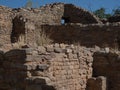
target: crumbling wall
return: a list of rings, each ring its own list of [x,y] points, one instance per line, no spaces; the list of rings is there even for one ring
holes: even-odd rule
[[[72,4],[65,4],[64,7],[64,13],[63,18],[65,21],[65,23],[75,23],[89,24],[98,23],[102,23],[99,18],[98,18],[92,13],[84,9],[77,7]],[[67,22],[66,21],[67,19]]]
[[[120,67],[119,69],[120,65],[120,58],[119,54],[114,52],[113,53],[109,52],[111,53],[100,52],[96,52],[93,57],[94,58],[93,65],[93,69],[94,67],[93,71],[93,75],[94,77],[101,76],[105,76],[107,79],[108,86],[108,90],[119,90],[120,86]]]
[[[116,22],[120,22],[120,15],[115,15],[117,16],[113,16],[109,18],[108,17],[108,21],[112,23]]]
[[[15,16],[20,15],[27,19],[28,22],[31,22],[38,25],[45,24],[61,24],[61,17],[63,16],[64,10],[64,4],[60,3],[55,3],[53,4],[49,4],[45,6],[39,7],[41,8],[29,9],[19,8],[13,9],[13,13],[15,13]]]
[[[25,36],[26,33],[25,28],[25,23],[24,18],[21,17],[23,16],[16,16],[13,20],[12,22],[13,24],[11,36],[11,42],[13,43],[22,41],[20,42],[25,43],[25,37],[21,37],[24,36]],[[21,40],[22,39],[24,40]]]
[[[0,6],[0,49],[7,48],[8,52],[4,53],[5,52],[0,51],[0,90],[59,90],[85,90],[87,84],[88,86],[87,90],[93,90],[91,89],[100,90],[104,90],[107,88],[104,85],[107,77],[108,87],[109,90],[118,90],[120,87],[120,82],[119,76],[120,78],[119,67],[119,55],[114,53],[94,53],[94,63],[93,60],[92,53],[95,51],[88,48],[79,46],[67,45],[68,44],[75,44],[82,45],[88,47],[92,47],[96,45],[100,47],[110,47],[114,49],[119,50],[120,46],[120,23],[115,23],[111,24],[111,23],[102,24],[100,20],[96,16],[89,12],[83,9],[76,7],[71,4],[56,3],[54,4],[47,5],[37,9],[26,9],[22,8],[16,9],[11,9],[6,7]],[[42,35],[39,33],[42,32],[52,40],[53,40],[53,43],[67,43],[66,45],[62,44],[57,44],[45,46],[40,46],[37,48],[27,48],[30,46],[32,47],[37,46],[36,43],[38,36]],[[19,45],[26,45],[22,49],[10,50],[16,43]],[[97,78],[97,76],[103,76],[106,78]],[[66,23],[61,23],[62,18]],[[94,67],[93,78],[92,75],[92,70]],[[91,67],[93,63],[93,68]],[[114,21],[109,22],[115,22]],[[12,47],[11,45],[12,42]],[[87,83],[88,80],[88,84]]]
[[[92,54],[87,48],[83,47],[70,45],[60,44],[53,44],[55,45],[42,46],[33,49],[31,48],[26,49],[12,50],[4,54],[5,58],[5,60],[3,61],[4,75],[4,79],[3,77],[4,82],[10,87],[6,87],[6,90],[33,90],[34,87],[34,90],[85,90],[87,81],[92,75],[92,60],[93,62]],[[3,87],[0,87],[0,89],[3,89]]]
[[[73,44],[79,43],[81,45],[88,47],[92,47],[96,45],[100,47],[110,47],[115,49],[119,49],[120,43],[120,35],[119,37],[120,31],[120,25],[119,23],[116,23],[112,24],[95,24],[87,25],[77,24],[73,24],[57,25],[44,25],[42,26],[42,30],[46,32],[45,33],[55,42],[60,43],[75,43]]]
[[[107,81],[106,77],[102,76],[98,76],[100,77],[93,77],[89,79],[88,79],[87,83],[87,87],[86,90],[107,90]]]
[[[0,88],[2,90],[4,90],[7,86],[4,81],[4,77],[3,79],[4,75],[4,72],[5,74],[3,66],[4,58],[4,52],[2,51],[0,51],[0,87],[2,87],[2,89]]]
[[[12,43],[10,41],[10,37],[12,29],[12,9],[10,8],[5,7],[1,6],[0,7],[0,48],[3,47],[1,48],[5,47],[9,48],[11,46],[8,44]]]
[[[0,41],[0,46],[3,46],[0,48],[9,49],[7,50],[11,49],[9,48],[11,45],[11,41],[12,43],[17,41],[19,41],[17,40],[21,38],[18,36],[22,36],[20,34],[21,30],[25,29],[23,30],[26,32],[25,35],[27,34],[27,38],[24,43],[28,43],[32,40],[31,39],[34,41],[35,39],[34,34],[37,34],[38,33],[35,27],[37,27],[37,25],[46,24],[61,24],[61,17],[63,16],[64,10],[64,4],[60,4],[61,3],[57,4],[53,4],[44,6],[38,9],[26,9],[22,8],[10,9],[11,8],[1,6],[0,9],[0,39],[1,43]],[[24,34],[23,37],[24,38],[25,38]],[[22,27],[22,28],[20,27],[21,25]],[[41,28],[38,29],[41,30]],[[22,19],[24,20],[21,20]]]
[[[24,38],[24,40],[22,42],[25,44],[30,44],[29,40],[34,42],[31,42],[31,46],[35,46],[36,38],[39,38],[37,37],[36,37],[41,29],[40,25],[47,25],[45,24],[52,25],[61,25],[62,23],[62,19],[66,20],[65,21],[65,23],[78,23],[87,24],[96,23],[100,23],[100,21],[96,16],[89,12],[81,8],[75,7],[74,5],[70,4],[59,3],[55,3],[53,4],[49,4],[45,6],[43,6],[39,8],[34,8],[36,9],[31,8],[27,9],[23,8],[16,8],[12,9],[5,7],[1,6],[0,9],[0,19],[1,17],[0,26],[0,38],[2,42],[1,43],[2,47],[3,45],[5,49],[6,48],[5,44],[7,44],[7,45],[12,43],[13,45],[13,41],[15,43],[20,43],[18,42],[19,40],[17,39]],[[22,32],[19,30],[24,30],[26,33],[22,37],[20,33]],[[21,19],[22,17],[23,21]],[[20,27],[21,25],[22,27],[22,28]],[[28,35],[26,36],[25,36],[26,34]],[[9,47],[11,46],[6,46]],[[19,17],[21,18],[18,18]],[[31,37],[32,36],[34,37]]]

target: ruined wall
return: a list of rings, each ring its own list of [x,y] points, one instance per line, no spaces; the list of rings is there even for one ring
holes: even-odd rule
[[[25,27],[24,25],[21,26],[25,28],[24,29],[26,33],[24,37],[25,37],[25,43],[26,43],[32,46],[35,46],[38,38],[39,38],[41,29],[41,25],[47,25],[45,24],[52,25],[61,25],[61,20],[63,19],[65,23],[81,23],[85,24],[92,23],[100,23],[99,19],[95,17],[96,16],[91,13],[81,8],[75,7],[75,6],[71,4],[55,3],[53,4],[49,4],[38,9],[32,9],[28,10],[24,9],[13,9],[14,13],[15,11],[16,17],[20,17],[20,15],[22,19],[23,17],[23,23],[25,23]],[[16,32],[19,34],[19,30],[17,28],[13,28],[13,33]],[[20,21],[21,23],[21,19],[20,18],[16,20],[15,19],[17,18],[12,19],[17,22],[14,23],[16,23]],[[19,28],[20,28],[21,24],[17,24],[19,25],[12,25]],[[90,18],[90,20],[87,19]],[[69,8],[70,10],[67,9]],[[12,37],[14,37],[13,35]],[[74,12],[71,12],[72,11]]]
[[[120,44],[120,35],[119,37],[120,31],[120,24],[118,23],[114,23],[116,24],[93,24],[89,25],[73,24],[57,25],[56,26],[52,25],[44,25],[42,26],[42,30],[46,32],[46,33],[54,42],[61,43],[75,43],[73,44],[79,43],[81,45],[89,47],[92,47],[96,45],[100,47],[106,47],[119,48]]]
[[[3,89],[7,86],[4,82],[3,76],[4,70],[3,66],[4,56],[4,52],[2,51],[0,51],[0,87],[4,88]]]
[[[12,9],[10,8],[5,7],[1,6],[0,7],[0,47],[8,47],[9,49],[10,45],[8,44],[12,43],[10,41],[10,36],[12,29]]]
[[[106,86],[110,90],[118,90],[120,87],[120,82],[119,76],[120,78],[119,67],[119,55],[115,53],[108,53],[104,52],[100,53],[94,53],[94,63],[93,60],[92,53],[96,50],[79,46],[67,45],[68,44],[74,44],[80,45],[88,47],[92,47],[96,45],[98,46],[97,49],[101,49],[99,47],[109,47],[114,49],[119,50],[120,46],[120,22],[114,21],[118,23],[110,23],[102,24],[100,20],[95,16],[91,13],[83,9],[77,7],[71,4],[56,3],[54,4],[47,5],[37,9],[25,9],[21,8],[17,9],[11,9],[6,7],[0,6],[0,50],[3,49],[3,51],[0,51],[0,90],[59,90],[84,90],[86,89],[91,90],[95,89],[96,90],[106,90]],[[41,33],[45,35],[51,39],[55,43],[68,43],[66,44],[62,44],[45,45],[41,46],[37,47],[36,43]],[[15,45],[19,45],[15,48],[20,48],[19,46],[24,46],[23,49],[16,49],[10,50]],[[61,19],[65,20],[65,23],[61,24]],[[8,52],[4,53],[5,49],[9,50]],[[29,47],[36,47],[38,48],[27,48]],[[93,76],[92,73],[92,69],[94,69]],[[104,78],[98,77],[99,76],[104,76]],[[107,79],[108,84],[105,84]],[[113,20],[109,22],[114,22]],[[91,67],[93,63],[93,68]],[[88,85],[88,87],[85,86]]]
[[[3,49],[7,48],[5,47],[9,48],[11,44],[12,41],[12,43],[14,42],[15,44],[15,40],[17,42],[19,42],[20,37],[21,39],[21,33],[19,32],[23,31],[25,34],[23,34],[22,38],[24,38],[25,39],[24,42],[25,44],[29,43],[30,39],[35,40],[35,34],[39,35],[36,33],[38,33],[35,27],[38,25],[45,24],[61,24],[61,19],[63,15],[64,11],[64,4],[58,3],[60,4],[56,4],[48,5],[44,6],[38,9],[29,9],[19,8],[13,9],[6,7],[1,6],[0,9],[0,42],[1,40],[0,44],[1,48],[5,48]],[[26,35],[26,33],[28,38],[26,40]],[[37,29],[40,30],[40,29],[41,28]],[[7,47],[6,45],[7,43]],[[8,45],[9,43],[9,47]],[[21,42],[20,43],[21,45]]]
[[[86,10],[79,7],[77,7],[71,4],[65,4],[64,7],[64,13],[63,18],[65,21],[65,23],[76,23],[89,24],[98,23],[102,23],[99,18],[98,18],[92,13]]]
[[[63,16],[64,10],[64,4],[60,3],[54,3],[56,4],[52,4],[40,7],[41,8],[29,9],[19,8],[13,9],[13,13],[15,13],[15,16],[20,15],[27,19],[27,21],[32,23],[35,24],[41,25],[42,24],[60,24],[61,22],[61,17]]]
[[[108,17],[108,21],[112,23],[116,22],[120,22],[120,15],[115,15],[117,16],[113,16],[109,18]]]
[[[22,23],[26,22],[27,25],[26,26],[27,29],[24,29],[29,32],[28,37],[31,36],[33,36],[32,33],[35,32],[35,28],[34,27],[38,25],[45,24],[60,24],[61,22],[61,18],[63,14],[64,8],[62,4],[53,4],[55,5],[51,5],[43,7],[42,7],[39,9],[22,9],[24,8],[15,9],[7,8],[9,7],[0,6],[0,42],[1,40],[0,45],[0,47],[4,49],[8,49],[8,51],[11,47],[11,40],[13,44],[13,41],[15,41],[16,36],[18,40],[19,33],[21,29],[20,29],[21,27],[26,28],[19,23],[20,21],[20,20],[15,18],[19,17],[23,17],[25,21],[23,21]],[[24,34],[23,37],[25,37]],[[29,37],[28,40],[29,42]]]
[[[120,67],[119,69],[120,65],[120,57],[118,53],[108,53],[102,52],[98,52],[96,53],[95,53],[93,57],[94,58],[93,65],[93,69],[94,67],[93,71],[93,75],[94,77],[101,76],[105,76],[107,78],[107,82],[108,88],[107,90],[119,90],[120,86]]]
[[[74,5],[70,4],[59,3],[55,3],[53,4],[49,4],[45,6],[43,6],[39,8],[28,8],[30,9],[19,8],[9,9],[11,8],[1,6],[0,9],[0,35],[0,40],[3,41],[4,39],[4,42],[1,42],[2,48],[10,47],[12,45],[9,45],[15,43],[22,44],[20,43],[26,44],[30,44],[30,41],[32,41],[31,44],[31,46],[35,46],[36,42],[36,40],[35,40],[39,34],[39,31],[42,29],[39,26],[47,24],[50,25],[62,25],[61,20],[64,20],[66,24],[67,23],[79,23],[86,24],[97,23],[101,23],[101,21],[94,15],[86,10],[85,10],[81,8],[75,7]],[[20,31],[22,30],[24,33],[26,33],[21,35]],[[6,45],[7,43],[7,47]],[[23,39],[20,39],[21,38]]]
[[[86,48],[84,47],[70,45],[60,44],[53,44],[55,45],[41,46],[39,47],[34,49],[30,48],[26,49],[12,50],[4,54],[5,59],[3,62],[3,68],[5,72],[3,73],[3,79],[5,84],[7,85],[5,90],[15,90],[13,89],[20,90],[33,90],[34,87],[34,90],[85,90],[87,81],[92,75],[92,62],[93,60],[91,52]],[[2,87],[0,87],[1,90],[4,88]]]
[[[102,76],[98,76],[100,77],[93,77],[89,79],[88,79],[87,83],[87,87],[86,90],[108,90],[107,87],[107,81],[106,77]]]

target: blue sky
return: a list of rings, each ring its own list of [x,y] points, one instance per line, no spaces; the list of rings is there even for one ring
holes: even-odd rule
[[[119,5],[120,7],[120,0],[32,0],[34,3],[35,4],[39,6],[40,6],[51,3],[56,2],[58,2],[71,3],[77,6],[79,6],[83,8],[86,8],[88,10],[92,10],[93,11],[100,8],[100,7],[104,7],[105,8],[107,13],[111,13],[113,9],[118,7]],[[0,5],[4,5],[10,7],[15,8],[24,6],[27,1],[28,0],[0,0]]]

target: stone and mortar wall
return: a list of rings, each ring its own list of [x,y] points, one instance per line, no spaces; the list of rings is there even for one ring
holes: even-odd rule
[[[108,21],[112,23],[116,22],[120,22],[120,15],[115,15],[117,16],[113,16],[109,18],[108,17]]]
[[[5,72],[3,73],[2,74],[4,82],[4,85],[7,85],[5,90],[34,90],[32,89],[37,90],[85,90],[86,88],[86,84],[88,79],[91,78],[92,74],[92,63],[93,61],[92,54],[89,49],[85,48],[85,47],[69,45],[61,44],[55,44],[53,45],[44,46],[40,46],[37,48],[31,48],[15,50],[10,50],[10,51],[5,53],[4,55],[3,68]],[[0,87],[0,90],[1,90],[5,87]],[[0,74],[1,76],[1,72]]]
[[[119,50],[120,40],[120,24],[118,23],[108,24],[110,23],[96,25],[91,23],[101,23],[101,21],[93,15],[87,11],[70,4],[64,4],[60,3],[58,4],[53,4],[47,5],[38,9],[12,9],[0,6],[0,49],[8,48],[6,50],[10,50],[11,46],[11,42],[15,42],[16,39],[19,43],[18,44],[35,46],[36,40],[38,37],[36,36],[40,34],[41,29],[46,32],[46,33],[54,42],[61,43],[78,43],[84,46],[88,46],[89,47],[97,45],[101,47],[111,47]],[[3,52],[0,52],[0,90],[34,90],[48,90],[77,90],[82,89],[80,90],[85,90],[87,81],[88,79],[91,80],[92,72],[92,59],[91,52],[87,48],[65,45],[52,45],[48,46],[40,47],[32,49],[32,48],[16,50],[12,50],[4,54]],[[108,78],[108,87],[114,89],[112,90],[116,90],[120,87],[118,78],[119,76],[119,64],[120,63],[115,63],[111,68],[118,67],[115,71],[107,72],[109,74],[103,73],[102,69],[98,69],[99,67],[94,64],[94,72],[93,76],[100,76],[102,75]],[[92,81],[93,87],[100,88],[96,84],[96,86],[93,85],[95,83],[99,83],[97,78]],[[64,19],[67,24],[61,25],[61,19]],[[108,59],[110,65],[113,58],[109,59],[107,57],[106,62]],[[109,68],[105,66],[104,68],[106,72]],[[98,62],[102,67],[105,64],[101,64]],[[100,83],[105,80],[101,79]],[[100,56],[100,57],[104,57],[104,54]],[[73,22],[75,24],[69,24]],[[76,24],[80,22],[82,24]],[[90,89],[92,88],[90,83]],[[118,60],[119,61],[119,59],[115,59]]]
[[[55,25],[56,24],[60,24],[61,23],[61,19],[63,15],[64,11],[64,4],[60,3],[54,3],[56,4],[52,4],[40,7],[41,8],[30,9],[18,8],[20,9],[15,8],[17,9],[13,9],[13,14],[14,12],[15,16],[22,16],[27,19],[27,21],[36,25],[47,24],[51,24]]]
[[[107,34],[112,33],[116,33],[117,31],[119,34],[119,27],[120,25],[116,26],[116,23],[112,25],[109,25],[109,23],[107,23],[103,25],[99,19],[94,15],[88,11],[84,9],[77,7],[71,4],[55,3],[53,4],[49,4],[45,6],[43,6],[39,8],[32,9],[16,8],[12,9],[7,7],[1,6],[0,7],[0,48],[6,49],[8,50],[13,47],[11,44],[16,43],[18,43],[24,45],[26,44],[32,46],[36,46],[37,39],[40,35],[40,32],[43,27],[43,26],[40,25],[47,25],[45,24],[52,25],[54,26],[44,26],[44,28],[48,30],[51,29],[50,32],[53,32],[52,37],[52,39],[55,39],[55,42],[61,42],[61,38],[63,42],[72,43],[79,41],[82,45],[89,46],[94,45],[97,43],[98,46],[104,46],[100,44],[103,44],[107,42],[107,44],[111,44],[112,41],[112,46],[114,47],[113,42],[117,40],[108,40],[112,38],[117,37],[119,40],[119,35],[117,36],[113,35],[106,35],[106,30],[111,32],[107,32]],[[62,25],[61,27],[61,21],[62,19],[65,20],[65,23],[74,23],[74,25]],[[106,37],[98,38],[104,35],[104,29]],[[80,23],[84,25],[79,25],[76,23]],[[98,24],[97,26],[95,25],[95,26],[92,24]],[[69,32],[67,29],[71,30],[70,31],[70,33]],[[47,34],[51,34],[50,35],[52,34],[48,32]],[[112,30],[116,30],[114,31],[112,32]],[[23,32],[21,35],[21,31]],[[63,40],[63,36],[65,37]],[[102,33],[99,35],[97,34]],[[94,39],[97,38],[97,40]],[[119,42],[119,41],[120,40],[116,41]],[[77,30],[78,32],[75,31]],[[72,33],[73,31],[73,34],[71,34]],[[89,32],[90,34],[87,33]],[[90,29],[90,33],[89,31]],[[81,31],[81,35],[80,33]],[[57,36],[58,34],[58,38]],[[79,39],[80,37],[80,41]]]
[[[0,6],[0,47],[5,47],[6,45],[9,49],[10,45],[9,44],[11,43],[10,38],[11,33],[12,29],[12,10],[13,9],[9,8],[3,6]]]
[[[3,66],[4,56],[4,52],[2,51],[0,51],[0,87],[4,88],[3,89],[7,86],[4,82],[3,76],[4,70]],[[2,89],[1,88],[1,90],[2,90]]]
[[[42,7],[38,9],[28,9],[20,8],[12,9],[7,7],[1,6],[0,7],[0,42],[1,40],[0,45],[0,47],[4,49],[6,49],[7,46],[8,51],[11,47],[11,43],[15,42],[15,38],[17,37],[17,40],[20,33],[19,32],[21,31],[21,27],[23,27],[22,30],[25,30],[26,33],[28,33],[27,36],[28,37],[27,40],[25,36],[23,37],[26,41],[26,44],[30,42],[29,38],[33,40],[34,40],[34,37],[35,38],[33,34],[37,34],[39,32],[35,32],[37,31],[35,27],[35,26],[45,24],[61,24],[61,19],[63,15],[64,11],[64,4],[58,3],[59,4],[47,5]],[[32,37],[30,36],[33,36],[33,39]],[[25,22],[25,27],[24,25]],[[22,23],[19,23],[20,22]]]
[[[64,12],[63,19],[66,21],[67,19],[67,22],[64,23],[77,23],[88,24],[101,23],[102,23],[98,17],[97,17],[92,13],[86,10],[79,7],[77,7],[71,4],[65,4],[64,7]]]
[[[119,45],[120,47],[120,24],[118,23],[111,24],[109,23],[107,24],[94,24],[88,25],[76,24],[72,24],[58,25],[54,26],[56,25],[44,25],[42,26],[42,30],[45,31],[45,32],[54,42],[59,43],[75,43],[73,44],[79,43],[81,45],[89,47],[92,47],[96,45],[100,47],[111,47],[115,49],[116,48],[120,48]]]
[[[100,77],[94,77],[90,78],[87,82],[87,86],[86,90],[107,90],[107,81],[106,77],[102,76],[98,76]]]
[[[101,23],[101,21],[94,15],[86,10],[83,9],[75,6],[71,4],[55,3],[53,4],[49,4],[45,6],[43,6],[39,8],[32,9],[16,8],[12,9],[7,7],[1,6],[0,7],[0,42],[1,40],[0,45],[3,49],[4,48],[8,47],[9,50],[11,46],[11,42],[15,42],[15,39],[15,38],[19,39],[18,37],[19,35],[21,39],[22,38],[26,40],[20,43],[29,44],[31,43],[28,41],[35,41],[36,37],[41,29],[42,28],[37,28],[37,26],[48,24],[51,25],[61,25],[61,20],[64,19],[65,21],[65,23],[80,23],[86,24],[97,23]],[[23,27],[22,30],[26,31],[25,32],[25,36],[24,34],[23,37],[20,35],[21,27]],[[32,42],[31,46],[32,45],[33,47],[36,42]],[[21,24],[22,22],[24,24]],[[18,41],[16,41],[16,42],[20,42]],[[20,17],[19,19],[17,18]],[[25,22],[25,27],[24,25]],[[67,22],[66,21],[67,18]],[[21,23],[19,23],[20,21]],[[27,37],[26,35],[27,33]],[[74,12],[71,12],[72,11]],[[31,37],[32,36],[34,37]]]
[[[95,77],[99,76],[103,76],[106,77],[107,81],[107,85],[108,89],[106,90],[119,90],[120,88],[120,54],[118,53],[112,52],[108,53],[102,52],[96,52],[93,57],[94,58],[93,63],[93,76]]]

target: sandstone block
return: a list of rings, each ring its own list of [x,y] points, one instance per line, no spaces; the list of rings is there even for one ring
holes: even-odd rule
[[[46,47],[46,51],[49,52],[53,52],[55,50],[51,47]]]
[[[57,42],[56,44],[55,42],[54,47],[59,48],[60,46]]]
[[[72,49],[66,49],[66,53],[72,53]]]
[[[49,66],[45,64],[39,64],[41,65],[37,65],[37,70],[41,70],[42,71],[47,70]]]
[[[60,48],[55,48],[54,51],[56,53],[62,53],[63,50]]]

